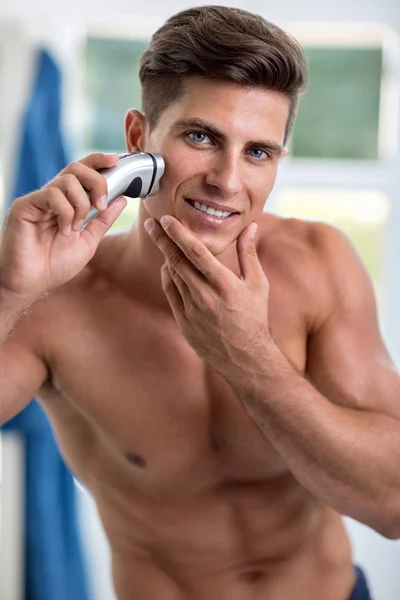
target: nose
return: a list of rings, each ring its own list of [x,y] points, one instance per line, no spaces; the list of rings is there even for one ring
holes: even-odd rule
[[[218,189],[219,193],[225,196],[232,196],[240,192],[243,187],[242,175],[240,161],[238,157],[221,153],[221,155],[217,158],[213,155],[213,161],[211,169],[207,173],[205,180],[208,185]]]

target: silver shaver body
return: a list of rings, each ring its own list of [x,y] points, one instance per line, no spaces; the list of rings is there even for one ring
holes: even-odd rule
[[[144,152],[136,152],[132,153],[121,154],[118,162],[111,168],[98,170],[107,179],[107,207],[122,195],[132,198],[144,198],[152,195],[158,192],[159,188],[159,182],[165,170],[165,164],[161,155]],[[102,212],[92,206],[84,222],[84,226],[91,220]]]

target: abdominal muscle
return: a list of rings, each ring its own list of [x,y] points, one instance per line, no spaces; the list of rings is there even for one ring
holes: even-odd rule
[[[52,388],[42,392],[40,399],[51,421],[66,462],[94,497],[110,544],[113,579],[118,600],[322,600],[349,600],[354,583],[351,552],[348,538],[340,516],[332,509],[319,501],[300,485],[282,461],[267,451],[267,441],[257,438],[252,425],[243,420],[241,453],[235,453],[233,444],[228,444],[225,453],[223,441],[195,452],[200,424],[190,426],[190,443],[176,453],[175,449],[166,450],[167,432],[172,429],[172,422],[166,427],[150,469],[142,466],[136,455],[124,454],[108,435]],[[139,439],[140,430],[128,422],[127,431],[132,430],[131,439]],[[232,430],[241,413],[230,412]],[[143,456],[152,458],[150,444]],[[179,430],[171,438],[179,442]],[[224,421],[229,425],[228,413]]]
[[[180,427],[177,411],[170,420],[162,410],[170,401],[149,408],[152,417],[145,430],[127,417],[116,419],[118,436],[114,435],[114,420],[118,415],[118,404],[104,414],[107,429],[101,426],[102,412],[84,414],[80,410],[59,391],[50,386],[38,396],[51,421],[62,453],[69,467],[93,495],[110,544],[114,584],[118,600],[322,600],[349,600],[354,583],[350,544],[340,516],[301,486],[249,419],[245,419],[239,403],[233,404],[226,395],[219,396],[219,403],[228,402],[231,411],[224,411],[222,403],[220,419],[214,414],[219,430],[219,436],[203,436],[202,423],[196,413],[183,431]],[[98,400],[101,387],[93,392]],[[133,406],[135,414],[140,405]],[[135,448],[143,449],[138,455]]]
[[[335,511],[312,498],[294,479],[290,473],[285,473],[274,481],[242,484],[233,482],[225,483],[192,496],[179,495],[168,499],[149,496],[147,492],[137,490],[129,499],[108,487],[101,490],[101,485],[94,491],[100,514],[111,544],[113,578],[118,600],[322,600],[349,600],[354,583],[350,544],[341,519]]]
[[[183,432],[177,423],[178,411],[169,421],[162,408],[170,402],[151,407],[151,424],[161,426],[154,431],[138,427],[134,419],[117,419],[119,436],[115,437],[112,430],[117,409],[106,411],[107,430],[101,426],[100,413],[88,417],[54,387],[43,390],[40,399],[51,421],[64,457],[71,469],[93,495],[110,544],[113,579],[118,600],[322,600],[349,600],[354,583],[351,552],[348,538],[340,517],[334,510],[323,504],[302,487],[250,421],[244,418],[239,403],[232,404],[226,394],[220,394],[218,402],[229,402],[229,412],[220,407],[219,435],[210,442],[202,434],[202,422],[196,415]],[[128,451],[130,439],[133,449],[142,448],[141,455]],[[94,390],[95,397],[99,399],[100,391]],[[211,388],[218,389],[216,379]],[[178,398],[190,398],[181,393]]]

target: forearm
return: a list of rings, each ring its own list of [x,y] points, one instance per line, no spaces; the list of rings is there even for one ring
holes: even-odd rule
[[[270,344],[263,368],[258,364],[242,373],[236,372],[231,382],[244,406],[255,423],[285,460],[298,481],[317,497],[329,504],[340,513],[350,516],[370,526],[388,537],[400,535],[400,422],[385,414],[362,411],[335,405],[316,390],[309,381],[296,371],[276,346]]]

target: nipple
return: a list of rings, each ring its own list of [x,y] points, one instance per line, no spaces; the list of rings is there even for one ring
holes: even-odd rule
[[[251,583],[255,583],[259,581],[264,577],[264,572],[261,570],[257,569],[253,569],[243,573],[241,577],[247,582]]]
[[[129,462],[130,462],[135,465],[142,468],[146,467],[146,463],[144,459],[139,455],[135,453],[126,453],[125,456]]]

